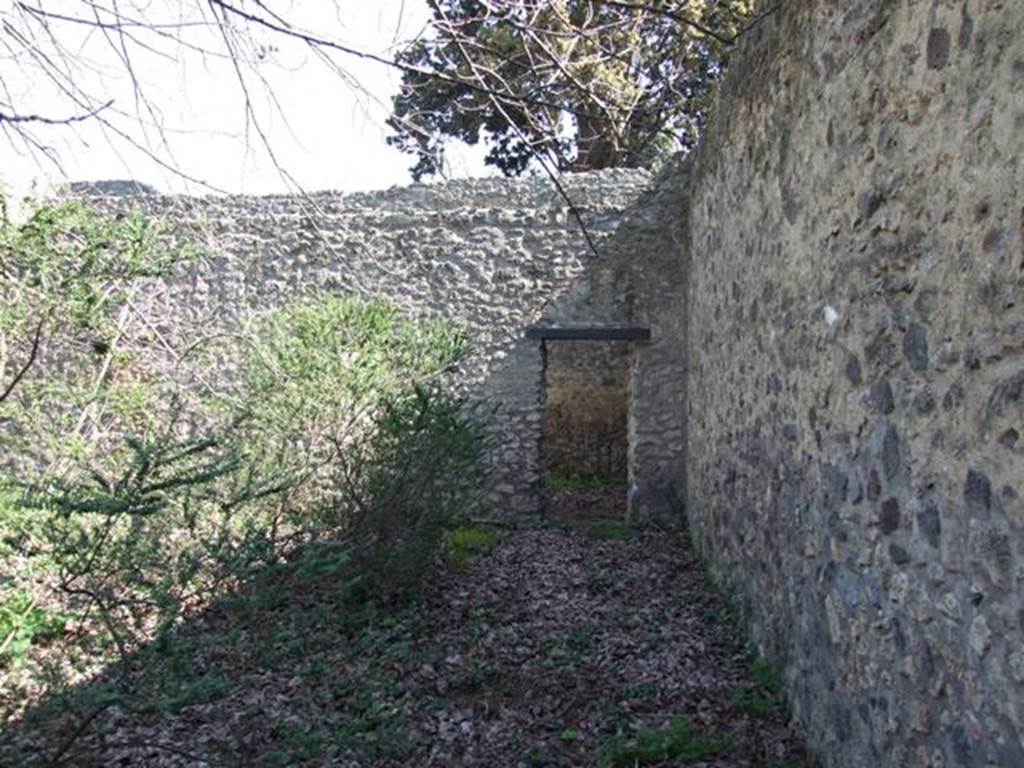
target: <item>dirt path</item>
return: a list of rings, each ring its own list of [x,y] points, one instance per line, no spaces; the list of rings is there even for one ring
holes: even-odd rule
[[[446,657],[417,681],[420,687],[452,675],[473,681],[473,685],[449,688],[449,701],[438,709],[421,708],[419,720],[426,734],[436,734],[431,751],[438,765],[519,765],[588,766],[618,758],[621,765],[632,765],[630,747],[640,728],[662,729],[676,716],[687,719],[694,740],[728,741],[727,749],[708,748],[700,763],[709,766],[763,766],[800,765],[801,748],[784,725],[783,704],[775,698],[773,680],[764,689],[754,682],[736,629],[727,625],[728,607],[711,594],[701,568],[686,548],[663,534],[650,533],[622,540],[596,538],[576,532],[540,530],[511,534],[489,557],[476,562],[467,577],[455,578],[434,596],[435,635]],[[649,765],[674,765],[682,761],[650,761]],[[615,527],[598,529],[615,535]],[[653,739],[640,739],[637,748]]]
[[[71,754],[74,765],[459,766],[515,767],[672,765],[797,767],[806,765],[800,745],[788,728],[771,669],[746,657],[726,604],[713,594],[698,563],[681,540],[665,533],[629,534],[622,526],[602,524],[586,532],[557,527],[500,532],[498,546],[463,569],[440,568],[417,607],[382,615],[358,625],[346,625],[311,591],[286,610],[274,609],[239,623],[227,613],[213,613],[190,629],[181,654],[163,663],[139,662],[136,705],[106,709]]]

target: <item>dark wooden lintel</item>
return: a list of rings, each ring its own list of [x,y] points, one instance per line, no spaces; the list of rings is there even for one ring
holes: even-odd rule
[[[650,329],[641,327],[549,327],[531,326],[526,329],[526,338],[537,340],[584,340],[607,341],[648,341],[651,337]]]

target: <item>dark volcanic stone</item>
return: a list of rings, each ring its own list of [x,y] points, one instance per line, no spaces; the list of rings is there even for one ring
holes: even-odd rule
[[[971,756],[971,748],[970,741],[964,726],[958,724],[953,727],[950,736],[953,747],[954,754],[959,764],[964,765],[970,764]]]
[[[904,356],[912,370],[922,372],[928,367],[929,357],[927,334],[926,328],[918,324],[912,324],[904,335],[903,344],[903,350]]]
[[[927,64],[930,69],[941,70],[948,64],[949,58],[951,41],[949,32],[943,28],[933,28],[929,33],[926,51],[926,58]]]
[[[858,202],[858,212],[861,221],[866,221],[874,215],[884,201],[884,195],[880,190],[870,190],[862,194]]]
[[[877,470],[873,468],[870,471],[867,486],[867,497],[869,501],[875,501],[880,497],[881,491],[881,482]]]
[[[883,378],[877,381],[872,385],[869,396],[869,402],[873,410],[882,414],[891,414],[895,409],[895,405],[894,398],[891,386],[887,379]]]
[[[923,415],[927,415],[934,411],[935,407],[935,399],[931,389],[926,387],[917,393],[914,398],[914,407],[918,414]]]
[[[904,565],[910,562],[911,558],[909,552],[901,546],[894,544],[890,544],[889,549],[890,556],[894,564],[899,565]]]
[[[961,50],[966,50],[969,46],[974,26],[973,19],[967,13],[967,5],[965,4],[963,9],[961,26],[959,31],[958,40],[959,46]]]
[[[894,498],[888,498],[882,504],[879,519],[879,527],[883,534],[888,535],[897,530],[900,526],[900,513],[898,501]]]
[[[895,479],[899,472],[901,461],[901,454],[899,437],[895,427],[889,424],[884,437],[881,454],[884,473],[887,480],[891,481]]]
[[[867,362],[872,365],[881,367],[887,365],[892,362],[895,356],[895,351],[893,342],[888,332],[881,332],[870,342],[866,346],[864,351]]]
[[[968,471],[964,489],[964,498],[969,510],[974,512],[991,510],[992,492],[991,481],[985,474],[977,470],[972,469]]]
[[[943,399],[943,409],[948,412],[956,408],[961,404],[964,394],[962,387],[958,384],[953,384],[947,391]]]
[[[855,385],[859,385],[862,381],[861,366],[857,357],[851,355],[848,360],[846,366],[846,375],[850,382]]]
[[[941,521],[938,508],[935,504],[930,504],[917,513],[917,522],[919,530],[931,547],[935,548],[939,547],[941,532]]]
[[[1021,401],[1024,390],[1024,369],[1020,369],[1010,376],[998,382],[992,389],[987,406],[987,418],[993,418],[1002,414],[1007,404]]]

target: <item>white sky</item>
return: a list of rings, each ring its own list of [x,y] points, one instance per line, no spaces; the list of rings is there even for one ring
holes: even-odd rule
[[[390,98],[396,92],[401,73],[381,65],[338,56],[336,60],[369,96],[349,86],[302,45],[258,30],[253,42],[278,47],[258,69],[280,104],[280,113],[271,103],[267,91],[253,78],[250,91],[258,119],[281,166],[307,191],[323,189],[362,190],[410,183],[408,169],[416,159],[385,145]],[[155,106],[177,168],[222,190],[255,194],[285,191],[289,188],[250,126],[247,150],[244,97],[230,62],[207,59],[164,43],[162,56],[132,48],[132,59],[140,84]],[[177,177],[95,123],[84,122],[71,127],[35,128],[35,134],[56,150],[66,176],[46,160],[0,133],[0,182],[11,194],[22,195],[33,183],[124,178],[147,182],[162,191],[202,193],[210,191]],[[279,0],[267,4],[312,32],[359,49],[390,57],[394,45],[421,32],[429,13],[423,0]],[[78,25],[53,23],[73,65],[76,82],[89,92],[114,100],[113,108],[137,115],[131,81],[104,33]],[[54,91],[21,51],[0,50],[0,74],[19,111],[61,117],[78,111]],[[129,0],[127,7],[144,10],[148,19],[192,20],[196,0]],[[451,176],[481,175],[483,148],[453,149]],[[79,0],[32,0],[49,11],[79,16],[85,15]],[[210,29],[198,28],[188,38],[212,46],[221,42]],[[109,112],[110,119],[141,138],[139,124]],[[149,145],[169,160],[159,145],[159,134],[151,128],[145,129]],[[13,0],[0,0],[0,22],[13,13]]]

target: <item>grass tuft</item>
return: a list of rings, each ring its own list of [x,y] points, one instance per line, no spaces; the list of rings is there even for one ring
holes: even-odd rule
[[[730,746],[727,739],[709,737],[695,732],[684,718],[673,718],[666,727],[659,729],[640,728],[632,737],[617,736],[603,744],[599,749],[596,756],[598,768],[631,768],[635,766],[651,765],[673,760],[683,764],[704,760],[722,753]]]
[[[449,536],[449,560],[457,568],[464,568],[476,557],[488,554],[497,544],[498,540],[497,534],[493,528],[483,525],[469,525],[456,528]]]
[[[603,540],[624,541],[629,539],[633,533],[633,527],[623,520],[603,519],[583,524],[584,533],[589,536],[596,539]]]
[[[730,704],[735,710],[765,717],[785,711],[786,704],[782,692],[782,683],[781,674],[778,668],[763,658],[757,657],[752,660],[750,669],[754,682],[741,684],[735,687],[730,694]]]

